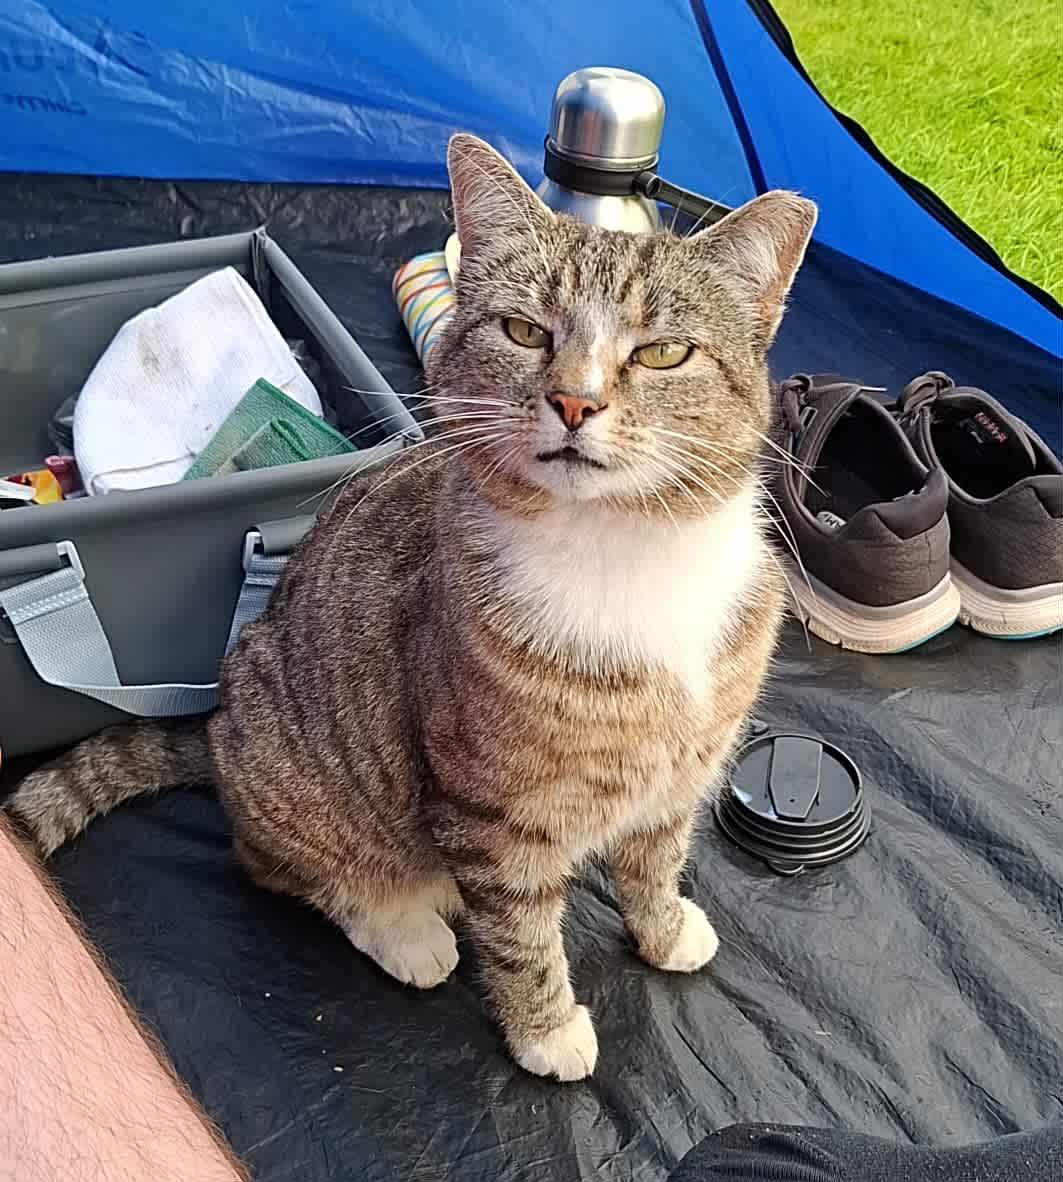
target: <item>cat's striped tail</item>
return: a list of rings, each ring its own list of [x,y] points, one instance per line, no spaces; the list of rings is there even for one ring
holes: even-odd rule
[[[67,753],[29,774],[0,806],[34,843],[45,859],[67,841],[78,835],[93,821],[127,800],[181,785],[207,783],[213,779],[204,716],[186,718],[142,721],[111,727],[82,742]]]

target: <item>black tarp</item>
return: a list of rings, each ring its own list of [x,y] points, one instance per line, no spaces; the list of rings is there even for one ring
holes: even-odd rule
[[[594,1079],[566,1087],[527,1077],[505,1057],[480,1001],[473,955],[466,944],[456,978],[428,995],[394,985],[313,912],[253,888],[231,861],[225,815],[208,791],[180,792],[124,808],[97,824],[53,862],[58,880],[143,1017],[158,1031],[182,1075],[263,1182],[584,1182],[657,1182],[705,1134],[737,1120],[836,1126],[926,1143],[967,1142],[1063,1118],[1063,702],[1059,638],[1005,644],[956,627],[912,653],[885,658],[844,653],[789,629],[762,716],[818,733],[845,748],[861,766],[874,815],[870,840],[850,861],[794,879],[781,879],[726,845],[708,821],[698,839],[689,884],[722,936],[712,970],[683,980],[650,971],[627,950],[609,880],[592,867],[574,892],[567,934],[577,992],[595,1011],[602,1052]],[[419,373],[389,293],[393,269],[417,251],[440,247],[446,232],[444,197],[438,193],[5,177],[0,185],[0,260],[105,248],[268,225],[398,390],[413,389]],[[812,252],[772,361],[777,377],[793,369],[837,370],[892,389],[930,366],[990,389],[1060,442],[1058,363],[1004,332],[822,249]]]

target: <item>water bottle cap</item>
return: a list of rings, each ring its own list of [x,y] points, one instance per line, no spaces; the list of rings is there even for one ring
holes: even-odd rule
[[[738,752],[732,776],[717,800],[716,815],[719,826],[730,840],[783,875],[831,864],[853,853],[864,841],[869,831],[869,811],[858,768],[847,754],[831,744],[811,735],[769,731],[753,739]]]
[[[572,72],[558,85],[553,101],[549,142],[554,151],[569,160],[605,170],[628,171],[652,168],[656,165],[665,111],[664,95],[652,81],[632,71],[608,67],[589,67]]]

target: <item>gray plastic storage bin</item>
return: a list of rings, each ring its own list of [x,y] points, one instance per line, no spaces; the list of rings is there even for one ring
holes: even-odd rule
[[[376,462],[421,436],[421,429],[360,348],[289,259],[263,230],[247,234],[0,266],[0,476],[37,467],[52,450],[46,429],[53,412],[80,386],[123,322],[211,271],[230,264],[252,283],[283,336],[302,339],[321,369],[325,400],[335,408],[341,429],[363,443],[360,453],[142,490],[0,511],[0,589],[67,566],[73,551],[84,571],[84,583],[107,638],[122,685],[214,682],[244,575],[242,556],[248,532],[265,523],[314,513],[327,489],[349,472]],[[89,696],[45,683],[30,664],[9,618],[0,616],[0,750],[5,758],[70,743],[130,714]],[[267,549],[300,531],[263,528]]]

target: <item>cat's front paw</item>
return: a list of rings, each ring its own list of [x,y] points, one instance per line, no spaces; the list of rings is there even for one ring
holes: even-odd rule
[[[585,1078],[593,1072],[597,1059],[598,1049],[597,1038],[586,1006],[576,1005],[567,1020],[540,1039],[514,1049],[514,1058],[521,1067],[534,1074],[542,1076],[553,1076],[562,1081],[573,1081]]]
[[[679,972],[693,972],[703,967],[712,959],[718,948],[718,937],[701,908],[688,899],[682,897],[679,901],[683,912],[683,922],[674,946],[669,954],[658,966],[666,971]]]
[[[353,919],[344,925],[344,930],[355,946],[370,956],[387,973],[400,982],[424,989],[433,988],[446,980],[459,962],[454,932],[433,910],[401,916],[388,928],[368,927]]]

